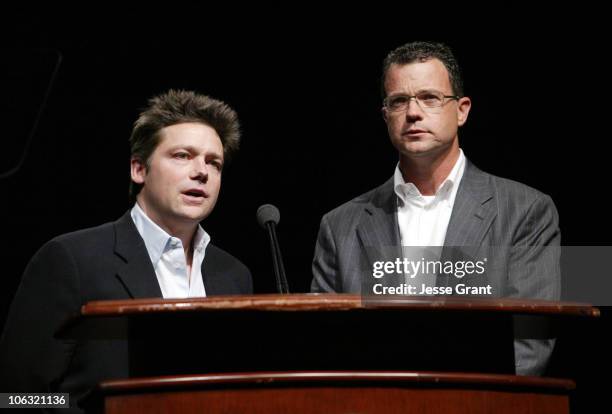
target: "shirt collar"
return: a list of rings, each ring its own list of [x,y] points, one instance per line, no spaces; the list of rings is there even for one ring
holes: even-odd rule
[[[444,200],[452,207],[457,190],[465,169],[465,157],[463,152],[460,148],[460,153],[458,158],[450,173],[437,190],[435,196],[435,200]],[[400,170],[398,161],[394,174],[394,190],[396,194],[404,203],[413,198],[424,199],[417,187],[412,182],[406,183]]]
[[[131,211],[131,216],[138,231],[143,239],[152,263],[155,267],[165,250],[171,247],[175,247],[181,243],[180,239],[170,235],[149,218],[136,202]],[[194,251],[201,252],[205,249],[211,239],[208,233],[204,231],[200,224],[198,225],[194,239]]]

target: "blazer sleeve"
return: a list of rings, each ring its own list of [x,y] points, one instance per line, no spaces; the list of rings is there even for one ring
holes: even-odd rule
[[[508,283],[509,287],[509,296],[528,299],[559,300],[561,283],[560,250],[561,234],[560,234],[558,213],[551,198],[545,195],[541,195],[532,204],[514,234],[513,247],[510,255]],[[540,375],[544,373],[554,347],[554,339],[516,339],[515,347],[516,372],[520,375]],[[522,325],[529,330],[528,325],[538,321],[517,317],[515,322],[520,330]]]
[[[509,296],[531,299],[560,300],[561,275],[560,264],[560,246],[561,238],[558,215],[557,211],[550,197],[543,195],[534,201],[521,221],[514,234],[510,255],[509,272]]]
[[[42,247],[30,261],[25,271],[9,312],[4,331],[0,341],[0,390],[7,392],[54,392],[54,383],[60,380],[69,363],[75,347],[74,341],[61,340],[54,337],[58,329],[68,317],[78,313],[80,308],[78,274],[74,259],[65,247],[56,240],[52,240]]]

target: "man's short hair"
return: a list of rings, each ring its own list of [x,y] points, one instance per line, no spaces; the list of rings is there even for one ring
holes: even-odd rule
[[[238,149],[240,140],[240,126],[236,112],[223,102],[192,91],[178,90],[170,90],[150,99],[147,106],[140,114],[134,124],[129,143],[130,143],[131,157],[139,159],[148,170],[151,155],[160,142],[160,131],[166,127],[183,123],[201,123],[209,126],[217,132],[222,143],[226,160]],[[134,199],[141,189],[143,185],[130,182],[130,197]]]
[[[381,82],[381,92],[383,99],[387,96],[384,85],[386,75],[391,65],[395,64],[402,65],[418,62],[425,62],[431,59],[435,58],[441,61],[447,69],[451,86],[453,90],[452,93],[463,98],[463,83],[459,66],[457,61],[450,48],[446,44],[434,42],[417,41],[408,43],[397,48],[390,52],[383,61],[383,66]]]

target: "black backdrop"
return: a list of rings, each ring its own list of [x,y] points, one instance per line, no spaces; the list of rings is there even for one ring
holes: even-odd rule
[[[58,55],[63,60],[22,168],[0,181],[2,238],[0,244],[3,285],[0,295],[0,327],[27,261],[44,242],[59,234],[117,219],[128,209],[129,153],[127,142],[133,121],[150,96],[170,88],[192,89],[224,100],[237,110],[243,126],[242,148],[225,171],[220,199],[212,215],[203,224],[217,245],[235,254],[253,270],[256,292],[274,292],[274,278],[266,236],[254,219],[259,204],[274,203],[281,211],[279,234],[291,288],[295,293],[309,290],[310,266],[320,217],[327,211],[383,182],[392,175],[397,156],[388,140],[380,111],[379,81],[381,61],[389,50],[409,40],[426,39],[446,41],[454,50],[464,72],[466,92],[474,102],[467,125],[460,132],[460,143],[467,156],[482,170],[529,184],[552,196],[560,213],[563,245],[610,245],[609,190],[609,70],[606,66],[605,24],[599,11],[583,8],[537,12],[526,7],[472,10],[460,15],[452,11],[445,15],[388,4],[359,8],[289,8],[271,4],[245,10],[237,6],[181,10],[177,8],[145,13],[139,10],[70,10],[49,12],[26,10],[4,15],[2,80],[3,170],[13,165],[25,143]]]

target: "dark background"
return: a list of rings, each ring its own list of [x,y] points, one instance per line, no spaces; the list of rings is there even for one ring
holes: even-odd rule
[[[439,40],[451,45],[463,69],[466,93],[474,102],[467,125],[460,131],[460,143],[467,157],[483,170],[525,183],[551,195],[559,211],[564,245],[611,245],[609,209],[610,107],[608,53],[602,12],[585,7],[537,12],[527,7],[450,11],[445,18],[407,6],[326,7],[286,7],[272,3],[267,6],[156,10],[23,10],[4,14],[2,34],[1,110],[2,130],[1,172],[12,169],[25,151],[23,163],[16,172],[0,180],[0,254],[3,282],[0,294],[0,327],[27,261],[44,242],[59,234],[117,219],[128,209],[129,151],[127,142],[133,122],[149,97],[171,88],[193,89],[223,100],[237,110],[243,127],[242,148],[224,172],[221,196],[213,214],[202,223],[214,242],[241,259],[252,270],[257,293],[274,292],[274,278],[266,234],[254,221],[258,205],[273,203],[281,210],[279,235],[292,292],[306,292],[310,282],[310,266],[320,218],[326,212],[390,178],[398,158],[389,142],[380,112],[379,80],[381,63],[388,51],[410,40]],[[590,344],[590,355],[563,353],[555,357],[560,369],[580,369],[576,376],[586,384],[578,398],[587,401],[597,394],[599,376],[609,364],[608,316],[580,341]],[[28,145],[31,131],[59,58],[61,62],[38,126]]]

